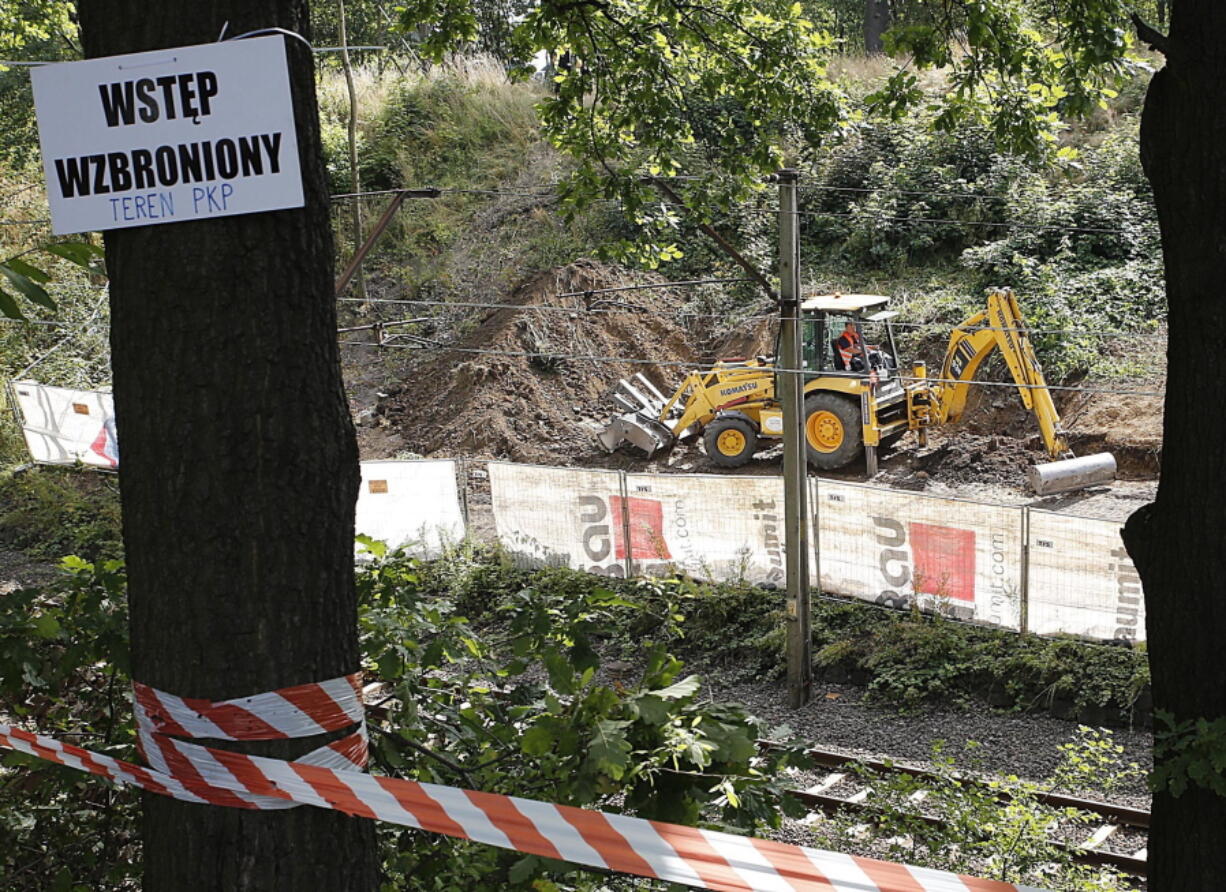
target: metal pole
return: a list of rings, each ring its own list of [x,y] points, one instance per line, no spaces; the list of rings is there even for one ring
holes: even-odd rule
[[[797,170],[786,169],[779,172],[780,196],[780,260],[780,344],[777,381],[783,417],[784,443],[785,552],[786,556],[788,682],[790,707],[799,709],[809,702],[812,691],[812,653],[808,556],[807,461],[804,438],[801,316],[800,309],[798,220],[797,208]]]
[[[1019,624],[1019,634],[1026,635],[1029,629],[1030,597],[1029,572],[1030,508],[1024,506],[1021,510],[1021,550]]]
[[[347,88],[349,104],[348,127],[348,140],[350,171],[350,186],[353,193],[361,193],[357,148],[357,98],[347,36],[346,12],[344,0],[339,0],[339,33],[341,44],[342,65]],[[354,200],[351,207],[354,249],[356,253],[362,243],[362,205],[360,200]],[[356,268],[357,285],[360,298],[364,301],[368,298],[363,269],[359,258]]]

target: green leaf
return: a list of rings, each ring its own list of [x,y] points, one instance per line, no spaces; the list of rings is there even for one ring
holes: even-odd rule
[[[539,868],[540,858],[534,855],[526,855],[514,863],[510,868],[507,875],[510,882],[517,884],[521,884],[528,880]]]
[[[101,269],[90,263],[95,258],[100,258],[104,256],[103,248],[84,242],[61,242],[43,246],[43,250],[69,261],[83,268],[92,274],[104,274]]]
[[[692,675],[665,688],[652,691],[651,694],[656,697],[667,700],[675,700],[691,696],[697,692],[700,686],[700,678],[696,675]]]
[[[526,731],[521,739],[521,749],[526,755],[543,756],[549,753],[554,748],[555,736],[551,728],[545,723],[540,723],[533,726]]]
[[[61,631],[61,625],[54,617],[47,614],[43,614],[34,621],[34,628],[39,637],[46,639],[54,638]]]
[[[670,720],[672,714],[669,704],[665,701],[651,694],[645,694],[630,701],[630,706],[633,712],[645,722],[652,725],[661,725]]]
[[[603,719],[598,723],[596,732],[589,744],[589,761],[593,763],[596,769],[619,781],[626,773],[630,766],[631,745],[623,734],[630,722]]]
[[[22,313],[18,305],[11,295],[0,289],[0,314],[10,319],[25,320],[26,318]]]
[[[358,534],[355,538],[356,542],[362,546],[361,553],[370,554],[377,558],[382,558],[386,557],[388,550],[387,543],[373,538],[365,534]]]
[[[574,670],[570,662],[563,654],[551,649],[545,652],[542,657],[549,676],[550,683],[559,693],[566,694],[573,693],[575,688]]]
[[[46,273],[40,269],[18,258],[14,258],[6,262],[7,266],[12,269],[32,280],[39,283],[46,283],[52,278]]]
[[[41,286],[6,263],[0,263],[0,275],[4,276],[16,290],[32,302],[51,310],[56,310],[56,304],[48,294]]]

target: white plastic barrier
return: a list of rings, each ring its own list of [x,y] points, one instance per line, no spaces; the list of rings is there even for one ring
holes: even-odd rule
[[[916,603],[924,610],[937,610],[953,617],[1015,629],[1020,628],[1022,589],[1022,509],[968,502],[901,491],[814,479],[810,492],[815,501],[821,533],[820,565],[823,590],[898,608]]]
[[[361,464],[361,485],[356,507],[356,532],[386,542],[391,548],[404,547],[413,554],[424,557],[436,557],[446,544],[460,541],[465,536],[465,523],[456,474],[456,462],[449,460],[417,460],[413,461],[366,461]]]
[[[1144,602],[1140,579],[1120,539],[1121,523],[1033,509],[1029,513],[1028,586],[1029,630],[1039,634],[1068,633],[1100,639],[1145,640]]]
[[[33,461],[46,464],[73,464],[78,463],[115,470],[120,462],[111,393],[60,388],[27,381],[13,382],[12,388],[22,420],[23,433]]]
[[[744,580],[759,584],[785,585],[783,507],[783,485],[780,477],[627,474],[626,479],[629,536],[633,574],[681,570],[696,578],[711,580]],[[626,554],[621,545],[624,535],[618,541],[618,554]]]
[[[566,566],[608,576],[625,577],[625,535],[621,515],[621,501],[624,497],[622,475],[615,471],[555,468],[494,462],[489,465],[492,506],[497,540],[525,566]]]
[[[778,478],[687,475],[621,475],[616,472],[553,468],[494,463],[489,468],[495,528],[499,541],[526,566],[558,565],[611,576],[664,574],[682,570],[698,578],[717,580],[739,579],[783,585],[782,485]]]

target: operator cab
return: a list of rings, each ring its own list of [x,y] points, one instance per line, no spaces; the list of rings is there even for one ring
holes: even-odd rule
[[[851,294],[809,296],[801,305],[804,322],[804,366],[814,373],[863,377],[874,371],[880,385],[886,390],[902,389],[897,377],[897,351],[891,321],[898,313],[884,308],[890,297],[879,295]],[[845,362],[837,343],[849,322],[860,335],[861,344],[871,348],[852,356],[850,366]]]

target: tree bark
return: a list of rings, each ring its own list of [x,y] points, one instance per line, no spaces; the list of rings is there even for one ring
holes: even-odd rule
[[[1142,117],[1141,158],[1153,188],[1161,230],[1169,308],[1169,347],[1161,478],[1155,502],[1132,515],[1123,536],[1144,583],[1154,709],[1169,711],[1178,720],[1226,717],[1226,665],[1221,656],[1226,624],[1226,598],[1220,597],[1226,566],[1222,539],[1226,524],[1226,451],[1220,447],[1222,425],[1215,386],[1226,378],[1226,301],[1226,110],[1214,100],[1226,76],[1226,5],[1216,0],[1174,0],[1165,66],[1151,81]],[[1226,869],[1226,800],[1194,785],[1177,800],[1164,792],[1154,796],[1149,851],[1151,888],[1163,890],[1219,889]]]
[[[122,455],[121,489],[130,604],[133,678],[179,695],[219,699],[341,676],[359,668],[353,562],[354,508],[359,477],[355,439],[340,376],[333,295],[333,251],[310,52],[300,41],[286,39],[306,202],[301,209],[113,231],[107,234],[115,404]],[[143,804],[146,889],[373,889],[377,883],[373,823],[310,807],[264,812],[191,805],[146,793]],[[81,0],[80,17],[85,53],[92,57],[215,41],[226,21],[231,35],[276,25],[310,36],[307,0],[161,0]],[[243,751],[292,759],[328,738],[241,745]]]
[[[891,13],[888,0],[865,0],[866,4],[865,8],[864,29],[865,52],[869,54],[878,54],[884,51],[882,35],[891,27]]]

